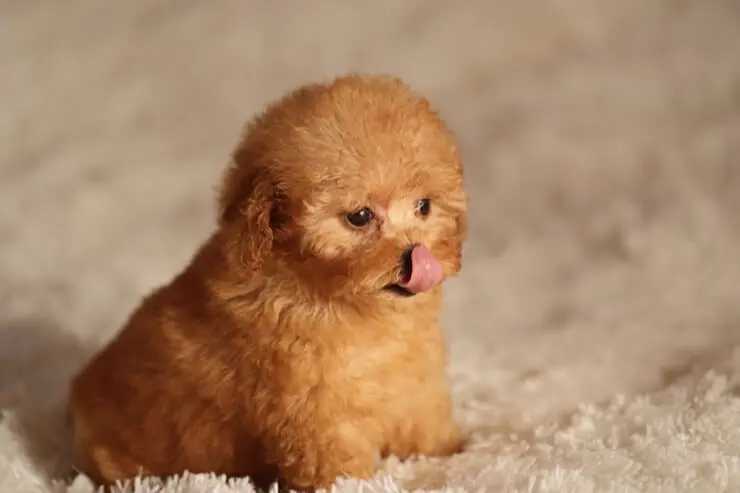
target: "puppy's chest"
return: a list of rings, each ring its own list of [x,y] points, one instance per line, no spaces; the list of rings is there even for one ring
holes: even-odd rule
[[[372,327],[348,328],[341,336],[337,334],[330,340],[320,340],[306,344],[304,350],[294,356],[292,361],[282,360],[288,366],[293,389],[301,388],[307,392],[319,390],[319,394],[340,396],[360,405],[364,402],[392,399],[412,391],[430,379],[437,379],[444,372],[445,348],[440,329],[433,324],[418,329],[373,331]]]

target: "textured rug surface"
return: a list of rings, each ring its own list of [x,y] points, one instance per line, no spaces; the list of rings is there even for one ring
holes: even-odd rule
[[[439,107],[462,141],[472,205],[472,234],[462,275],[448,284],[445,323],[452,354],[450,372],[458,415],[472,443],[462,455],[442,460],[389,461],[374,482],[340,481],[338,491],[424,490],[530,492],[740,491],[740,195],[740,7],[736,0],[583,0],[469,1],[463,6],[435,0],[356,2],[201,2],[178,0],[114,2],[0,1],[0,493],[93,491],[83,475],[69,480],[69,441],[60,410],[71,373],[118,328],[141,296],[179,271],[213,226],[214,187],[245,120],[271,100],[297,84],[351,70],[400,74]],[[249,492],[250,484],[197,476],[176,479],[165,485],[139,483],[128,490],[142,493]]]

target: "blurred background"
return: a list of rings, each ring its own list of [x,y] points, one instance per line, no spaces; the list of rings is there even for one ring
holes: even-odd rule
[[[459,135],[465,158],[472,227],[462,275],[448,284],[445,321],[453,353],[451,371],[461,414],[471,429],[498,426],[526,427],[566,412],[581,402],[599,402],[621,392],[635,392],[662,387],[698,361],[710,359],[740,341],[740,4],[735,0],[481,0],[455,4],[438,0],[353,2],[130,0],[126,2],[3,0],[0,9],[0,408],[20,397],[36,406],[63,391],[71,371],[119,328],[141,296],[179,271],[214,226],[214,188],[245,121],[270,101],[299,84],[354,70],[397,74],[429,98]]]

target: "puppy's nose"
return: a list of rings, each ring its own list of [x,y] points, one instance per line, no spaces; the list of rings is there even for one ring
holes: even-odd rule
[[[400,260],[401,270],[402,282],[408,282],[411,276],[412,270],[412,253],[415,246],[416,245],[412,245],[402,252]]]

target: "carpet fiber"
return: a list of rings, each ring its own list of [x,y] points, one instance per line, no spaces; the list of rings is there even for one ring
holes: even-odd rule
[[[69,377],[119,327],[141,296],[179,271],[214,224],[214,187],[245,120],[272,99],[298,84],[352,70],[393,73],[402,76],[437,105],[462,140],[471,199],[471,240],[466,249],[462,276],[448,283],[445,323],[452,354],[450,373],[459,418],[472,443],[463,454],[444,460],[389,461],[374,482],[339,481],[339,491],[431,490],[517,492],[740,492],[740,101],[740,9],[736,0],[583,0],[469,1],[462,7],[438,0],[355,2],[197,2],[193,0],[24,2],[0,1],[0,477],[0,493],[92,492],[84,476],[70,479],[71,454],[61,412]],[[142,493],[249,492],[249,483],[195,476],[176,479],[164,487],[143,483],[126,490]]]

